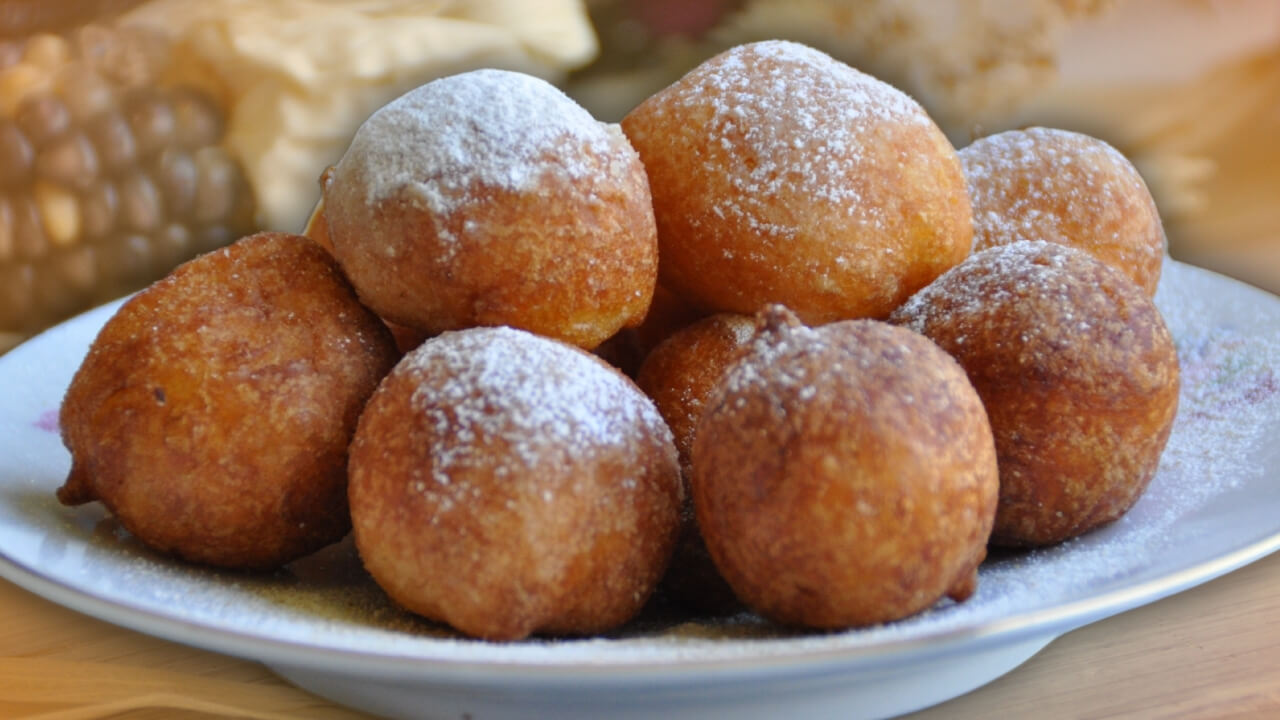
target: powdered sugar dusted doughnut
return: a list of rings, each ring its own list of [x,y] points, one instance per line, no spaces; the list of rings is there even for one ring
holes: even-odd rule
[[[657,276],[657,243],[647,180],[639,159],[618,127],[602,124],[546,81],[518,73],[483,69],[441,79],[415,89],[379,110],[360,127],[343,159],[323,178],[325,212],[334,252],[364,301],[385,319],[432,333],[480,325],[511,325],[590,348],[645,315]]]
[[[350,496],[356,545],[369,572],[393,599],[412,611],[449,624],[466,634],[491,639],[520,639],[534,632],[580,634],[605,631],[626,621],[640,608],[664,572],[677,534],[682,493],[677,460],[670,433],[650,401],[630,381],[596,357],[561,343],[510,328],[480,328],[438,335],[406,356],[378,388],[363,414],[350,453]]]
[[[1178,403],[1179,367],[1175,346],[1158,310],[1145,293],[1122,274],[1082,251],[1048,242],[1020,242],[980,251],[909,300],[890,319],[925,334],[960,361],[983,400],[995,435],[1000,468],[1000,503],[992,539],[997,544],[1040,545],[1062,541],[1120,517],[1138,499],[1153,476],[1171,429]]]
[[[762,314],[760,331],[714,389],[696,430],[693,453],[693,490],[698,522],[716,564],[740,598],[767,617],[788,624],[832,629],[899,619],[929,607],[946,594],[961,600],[973,592],[997,503],[997,469],[991,431],[978,396],[955,361],[927,339],[898,327],[871,320],[846,321],[809,329],[784,310],[775,307]]]
[[[970,252],[971,214],[958,157],[947,139],[917,103],[892,87],[805,46],[790,42],[770,41],[736,47],[711,59],[634,109],[621,123],[649,172],[661,248],[663,284],[709,310],[753,314],[768,302],[783,303],[809,323],[856,317],[881,317]]]
[[[1054,242],[1083,250],[1127,275],[1150,295],[1155,294],[1167,243],[1155,202],[1138,171],[1128,159],[1104,141],[1080,133],[1039,127],[1001,132],[978,140],[959,151],[967,181],[974,213],[974,251],[1027,239]]]

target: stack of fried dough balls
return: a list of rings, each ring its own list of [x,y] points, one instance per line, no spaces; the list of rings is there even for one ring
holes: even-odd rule
[[[433,81],[382,107],[361,126],[345,156],[323,179],[323,222],[332,250],[365,302],[389,322],[432,336],[408,354],[382,384],[363,415],[352,445],[350,488],[355,542],[367,569],[389,595],[406,608],[480,638],[512,641],[536,633],[587,634],[609,630],[633,616],[647,600],[667,566],[678,531],[682,491],[672,435],[649,400],[630,380],[598,358],[562,343],[593,349],[624,326],[641,321],[653,297],[658,266],[655,227],[645,168],[618,127],[599,123],[549,83],[516,73],[484,69]]]
[[[390,332],[362,305],[330,256],[306,237],[265,232],[191,261],[125,303],[106,323],[71,382],[60,412],[63,439],[72,456],[72,471],[57,497],[68,505],[100,500],[132,534],[150,547],[199,563],[225,567],[262,569],[275,567],[341,539],[351,527],[347,501],[347,448],[366,400],[398,358]]]
[[[74,466],[58,497],[71,504],[100,499],[145,543],[196,562],[233,567],[273,567],[339,538],[349,526],[367,571],[398,605],[471,636],[494,640],[607,632],[634,617],[659,587],[699,613],[751,610],[785,625],[830,629],[888,622],[973,593],[987,546],[1055,543],[1113,520],[1132,506],[1153,475],[1177,409],[1177,354],[1151,297],[1163,255],[1163,233],[1140,178],[1116,151],[1082,136],[1033,129],[978,142],[958,154],[918,103],[891,87],[798,43],[771,41],[736,47],[707,61],[612,125],[601,123],[544,80],[492,69],[463,73],[416,88],[372,115],[322,182],[323,197],[303,237],[267,233],[187,264],[125,305],[94,343],[65,400],[61,421]]]
[[[1039,128],[992,135],[956,153],[913,102],[886,86],[801,45],[769,42],[735,48],[709,61],[632,111],[622,122],[651,174],[661,253],[660,284],[701,311],[723,313],[676,333],[641,364],[638,379],[683,441],[700,537],[734,592],[760,613],[793,624],[829,627],[877,622],[915,612],[941,595],[966,596],[980,554],[974,544],[1039,545],[1059,542],[1112,521],[1129,509],[1149,483],[1171,430],[1178,394],[1177,355],[1152,298],[1164,256],[1164,235],[1152,198],[1133,165],[1105,142],[1076,133]],[[850,385],[877,378],[878,364],[811,349],[797,365],[767,370],[769,363],[706,349],[725,313],[755,313],[772,302],[781,303],[824,333],[852,318],[887,318],[920,332],[957,359],[986,414],[965,430],[994,444],[999,460],[1000,511],[982,532],[953,536],[950,542],[971,552],[964,563],[933,567],[911,555],[936,556],[898,535],[903,525],[883,524],[883,535],[852,509],[888,513],[908,481],[882,470],[893,447],[879,439],[823,437],[806,423],[806,401],[830,392],[836,405],[873,391],[813,382],[798,390],[788,383],[826,361],[842,368]],[[715,598],[718,585],[694,552],[676,555],[672,592]],[[821,538],[846,536],[846,525],[866,532],[859,547],[875,547],[882,573],[840,554]],[[957,281],[1000,259],[1024,258],[1027,268],[999,273],[976,289]],[[754,400],[704,376],[714,371],[761,380]],[[988,508],[971,496],[932,515],[941,532],[952,512],[980,518]],[[861,572],[859,586],[807,561],[826,554]],[[813,498],[763,502],[767,483]],[[753,340],[752,354],[788,335],[774,328]],[[967,325],[966,310],[999,319],[984,330]],[[894,593],[927,576],[931,584],[916,598]],[[823,452],[823,475],[795,459]],[[884,495],[877,499],[865,477],[880,477]],[[868,493],[855,504],[842,482]],[[875,427],[870,410],[850,422]],[[1008,248],[967,259],[972,249]],[[877,396],[875,413],[896,401]],[[760,416],[742,417],[755,402]]]

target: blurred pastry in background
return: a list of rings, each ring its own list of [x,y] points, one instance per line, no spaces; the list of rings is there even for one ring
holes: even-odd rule
[[[601,58],[570,77],[568,92],[603,120],[616,118],[705,59],[733,45],[764,39],[791,39],[811,45],[903,89],[921,102],[957,146],[1002,130],[1040,125],[1079,131],[1108,141],[1136,164],[1158,202],[1173,256],[1280,292],[1280,207],[1274,200],[1280,180],[1280,42],[1280,4],[1265,0],[1128,0],[976,0],[956,3],[919,0],[588,0],[601,43]]]

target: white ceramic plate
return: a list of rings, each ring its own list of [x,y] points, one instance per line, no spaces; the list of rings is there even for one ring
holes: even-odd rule
[[[33,339],[0,359],[0,575],[56,602],[102,619],[169,639],[264,662],[301,687],[366,711],[397,717],[635,717],[674,714],[680,717],[882,717],[917,709],[964,693],[1015,667],[1065,631],[1198,584],[1280,549],[1280,299],[1195,268],[1169,262],[1158,300],[1179,345],[1184,385],[1178,421],[1156,478],[1138,505],[1121,521],[1061,546],[1031,553],[999,555],[983,565],[978,593],[964,604],[944,603],[923,615],[887,626],[832,634],[789,634],[750,616],[682,619],[656,612],[609,638],[493,644],[462,639],[396,610],[364,574],[347,542],[270,575],[245,575],[191,567],[153,554],[138,545],[96,505],[68,510],[52,498],[70,464],[56,432],[56,413],[62,394],[94,335],[116,305],[100,308]]]

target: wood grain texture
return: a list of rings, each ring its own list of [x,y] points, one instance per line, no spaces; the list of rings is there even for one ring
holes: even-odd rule
[[[970,694],[913,715],[910,720],[959,720],[1000,717],[1187,719],[1280,717],[1280,564],[1280,552],[1200,587],[1066,634],[1017,670]],[[260,665],[163,641],[83,616],[0,580],[0,717],[16,720],[352,720],[370,717],[324,701],[287,684]]]

